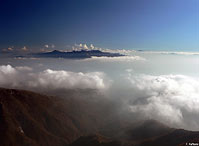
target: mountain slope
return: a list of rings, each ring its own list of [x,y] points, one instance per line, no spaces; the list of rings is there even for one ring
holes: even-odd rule
[[[72,146],[81,146],[79,145],[84,146],[121,146],[121,143],[119,141],[115,141],[108,139],[107,138],[100,135],[94,134],[96,135],[82,136],[75,141],[71,144],[69,145]]]
[[[96,133],[104,126],[106,119],[110,119],[111,107],[110,103],[98,102],[100,100],[92,99],[88,100],[89,96],[89,91],[78,92],[72,91],[68,91],[66,97],[64,98],[49,96],[44,95],[28,91],[9,89],[4,89],[0,88],[0,134],[1,145],[30,145],[55,146],[53,145],[59,146],[66,145],[72,142],[82,135],[86,135]]]
[[[169,146],[167,145],[171,146],[182,145],[186,145],[186,143],[195,143],[199,144],[199,132],[194,132],[188,131],[181,129],[177,129],[165,135],[159,137],[153,140],[150,140],[143,143],[142,146],[160,146],[158,145],[165,146]]]
[[[96,115],[94,115],[96,111],[90,112],[87,108],[89,103],[85,101],[81,100],[76,101],[69,92],[66,99],[54,97],[47,96],[27,91],[16,90],[8,89],[0,89],[0,113],[1,115],[0,120],[1,124],[0,127],[1,139],[1,143],[5,142],[5,146],[8,141],[12,145],[17,145],[15,142],[19,141],[23,141],[24,143],[18,145],[22,145],[28,141],[29,144],[50,145],[65,145],[71,142],[83,134],[88,134],[97,131],[97,126],[100,125],[99,117]]]
[[[5,143],[5,145],[9,145],[6,143],[10,143],[10,145],[22,145],[28,143],[28,145],[56,145],[54,144],[61,145],[65,145],[71,141],[69,140],[78,137],[78,131],[72,123],[71,119],[67,117],[62,117],[61,113],[58,112],[61,108],[56,107],[56,100],[53,99],[53,97],[49,97],[31,92],[25,91],[12,90],[0,89],[1,124],[1,133],[5,133],[1,140],[1,143]],[[21,141],[23,143],[17,143]]]
[[[92,94],[88,91],[68,91],[65,98],[62,98],[44,95],[28,91],[0,88],[0,140],[2,146],[6,146],[10,145],[19,146],[64,146],[70,145],[71,146],[91,146],[89,145],[98,146],[121,146],[119,145],[128,146],[133,145],[150,146],[183,145],[187,142],[199,142],[199,132],[194,132],[183,130],[170,128],[156,121],[151,120],[135,124],[126,121],[124,117],[119,117],[113,112],[114,108],[113,103],[107,100],[95,98],[96,95],[90,96]]]

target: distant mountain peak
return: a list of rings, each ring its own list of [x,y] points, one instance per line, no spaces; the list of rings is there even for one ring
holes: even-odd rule
[[[62,53],[62,52],[58,50],[54,50],[50,53]]]
[[[87,50],[81,49],[83,50],[74,50],[69,52],[65,52],[57,50],[54,50],[50,52],[39,53],[33,54],[33,57],[44,58],[59,58],[76,59],[80,59],[91,58],[92,56],[101,57],[115,57],[126,56],[118,53],[105,52],[98,50]]]

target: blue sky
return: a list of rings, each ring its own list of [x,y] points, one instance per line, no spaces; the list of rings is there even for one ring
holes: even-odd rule
[[[71,45],[81,43],[93,44],[99,47],[114,49],[135,49],[158,50],[198,51],[199,51],[199,0],[115,0],[17,0],[0,0],[0,49],[12,46],[19,47],[27,46],[33,49],[38,49],[47,44],[55,44],[56,48],[64,49],[67,45]]]

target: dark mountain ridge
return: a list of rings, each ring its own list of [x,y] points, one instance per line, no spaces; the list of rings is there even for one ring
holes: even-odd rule
[[[32,54],[33,57],[48,58],[61,58],[76,59],[80,59],[91,58],[92,56],[101,57],[113,57],[126,56],[118,53],[103,52],[99,50],[86,50],[74,51],[76,50],[69,52],[64,52],[56,50],[55,50],[51,52],[38,53]]]
[[[117,117],[113,116],[111,105],[108,101],[102,101],[93,99],[89,101],[90,97],[86,98],[86,94],[80,93],[81,98],[76,98],[76,94],[72,94],[72,92],[68,92],[65,98],[44,95],[28,91],[21,90],[7,89],[0,88],[0,140],[2,146],[34,146],[38,145],[43,146],[68,146],[66,145],[75,146],[129,146],[137,145],[148,146],[163,146],[184,145],[188,142],[199,142],[199,132],[194,132],[183,130],[170,128],[156,121],[151,120],[132,125],[125,122],[125,119],[120,119]],[[102,129],[106,127],[108,134]],[[110,124],[107,126],[108,121]]]

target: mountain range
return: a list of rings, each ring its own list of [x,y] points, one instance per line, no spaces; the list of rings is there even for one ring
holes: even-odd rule
[[[81,98],[77,97],[75,91],[68,91],[65,98],[62,97],[50,96],[23,90],[8,89],[0,88],[0,142],[2,146],[81,146],[167,146],[186,145],[186,143],[194,143],[199,142],[199,132],[187,131],[187,130],[171,128],[157,121],[152,120],[148,120],[136,123],[126,122],[125,119],[121,119],[113,114],[110,101],[97,100],[94,98],[88,99],[83,92],[86,91],[79,91]]]
[[[104,52],[99,50],[82,50],[76,51],[74,50],[70,52],[64,52],[56,50],[49,52],[35,53],[30,55],[33,57],[46,58],[63,58],[76,59],[80,59],[91,58],[92,56],[101,57],[115,57],[124,56],[124,55],[117,53]]]

